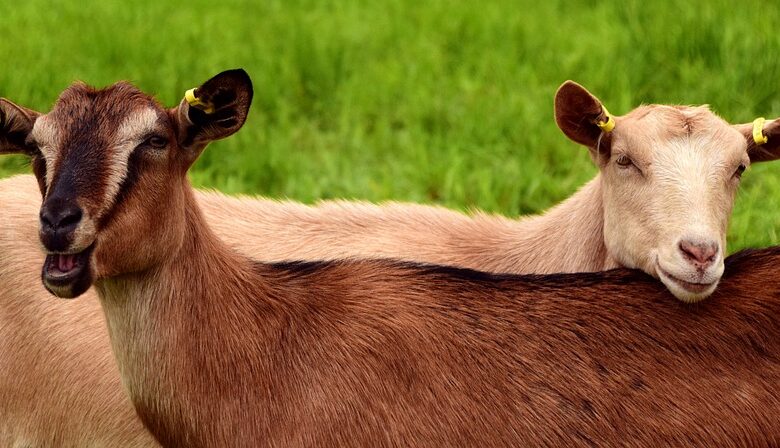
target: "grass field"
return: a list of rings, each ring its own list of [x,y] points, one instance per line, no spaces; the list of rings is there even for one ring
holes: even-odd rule
[[[192,174],[196,184],[231,192],[254,193],[309,201],[338,197],[439,203],[458,208],[476,207],[511,215],[538,212],[566,197],[595,173],[585,149],[568,141],[553,123],[552,99],[556,88],[564,79],[576,79],[600,97],[613,112],[621,114],[641,103],[706,103],[731,122],[747,122],[758,116],[780,116],[780,32],[780,10],[765,2],[675,1],[508,1],[461,2],[440,0],[308,1],[191,0],[177,7],[171,2],[129,0],[92,2],[0,1],[0,57],[0,96],[46,111],[61,90],[77,78],[99,86],[127,78],[171,105],[179,101],[183,92],[225,68],[244,67],[254,78],[256,95],[249,122],[237,136],[209,147]],[[754,166],[745,174],[730,233],[731,249],[780,243],[780,162]],[[0,176],[29,171],[22,158],[0,158]]]

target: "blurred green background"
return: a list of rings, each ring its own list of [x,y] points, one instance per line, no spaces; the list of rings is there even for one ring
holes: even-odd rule
[[[556,87],[567,78],[577,80],[601,98],[613,113],[623,114],[641,103],[708,104],[730,122],[747,122],[758,116],[780,116],[779,80],[780,10],[767,2],[589,1],[445,1],[441,0],[303,1],[191,0],[179,5],[163,1],[109,0],[94,2],[0,1],[0,95],[44,111],[74,79],[101,86],[126,78],[170,105],[177,103],[185,90],[226,68],[245,67],[255,81],[255,102],[247,125],[237,136],[210,146],[193,171],[194,183],[233,193],[254,193],[309,202],[322,198],[389,199],[442,204],[460,209],[479,208],[511,215],[539,212],[569,195],[596,173],[585,149],[567,140],[554,124],[552,102]],[[780,213],[780,162],[753,166],[744,176],[730,231],[730,249],[777,244]],[[0,176],[29,171],[24,158],[0,157]]]

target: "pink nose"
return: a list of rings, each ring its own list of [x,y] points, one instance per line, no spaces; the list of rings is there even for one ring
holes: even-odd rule
[[[706,242],[686,240],[681,240],[679,244],[679,248],[686,260],[697,268],[701,269],[705,269],[710,266],[714,262],[719,251],[719,245],[715,242]]]

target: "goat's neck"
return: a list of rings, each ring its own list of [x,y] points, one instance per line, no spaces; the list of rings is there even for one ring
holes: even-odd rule
[[[512,223],[494,235],[484,236],[491,241],[483,245],[493,252],[489,257],[482,257],[495,265],[483,266],[485,270],[501,272],[529,272],[543,274],[548,273],[597,271],[618,267],[610,257],[604,242],[604,223],[601,175],[598,175],[569,198],[541,215],[522,219]]]
[[[264,360],[271,359],[274,334],[278,335],[282,298],[268,293],[264,279],[252,261],[234,253],[212,234],[197,206],[191,191],[187,188],[185,203],[186,228],[182,247],[165,262],[146,271],[99,280],[96,285],[107,319],[112,344],[125,385],[142,420],[156,434],[186,434],[189,426],[191,435],[198,431],[196,423],[206,417],[196,414],[200,410],[216,410],[221,406],[245,408],[263,403],[241,403],[252,376],[239,374],[234,378],[226,378],[236,372],[251,372],[258,377],[270,377],[270,371]],[[188,440],[177,439],[166,442],[192,446]],[[209,404],[216,396],[227,402]]]

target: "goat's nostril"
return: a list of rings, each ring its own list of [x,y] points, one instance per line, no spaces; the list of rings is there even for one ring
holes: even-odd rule
[[[83,213],[79,207],[72,205],[57,205],[43,208],[40,214],[40,220],[43,227],[50,230],[64,230],[69,231],[74,229],[80,223]]]
[[[695,242],[687,240],[681,240],[678,247],[686,259],[696,264],[703,265],[707,265],[713,262],[717,255],[719,250],[718,243],[713,243]]]
[[[52,226],[52,219],[51,215],[48,211],[48,209],[45,209],[41,211],[40,216],[40,221],[43,226],[47,228],[51,228]]]
[[[64,228],[73,227],[79,223],[82,217],[82,212],[80,208],[76,207],[67,210],[61,217],[59,221],[58,228]]]

